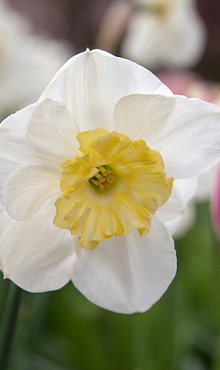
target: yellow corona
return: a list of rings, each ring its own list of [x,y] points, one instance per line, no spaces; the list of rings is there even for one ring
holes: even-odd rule
[[[79,149],[83,154],[61,164],[62,170],[60,186],[62,194],[55,203],[57,213],[54,219],[54,224],[60,228],[69,229],[72,235],[79,235],[78,241],[82,248],[89,249],[94,249],[100,242],[113,236],[125,235],[137,229],[141,237],[149,232],[151,223],[151,216],[169,199],[172,189],[173,178],[166,176],[164,163],[160,153],[149,148],[143,140],[133,141],[125,135],[115,131],[109,132],[103,129],[96,129],[79,133],[76,137],[80,144]]]

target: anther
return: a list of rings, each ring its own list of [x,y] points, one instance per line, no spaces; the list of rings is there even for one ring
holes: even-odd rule
[[[112,183],[116,182],[116,180],[114,176],[115,175],[111,175],[107,177],[107,181],[108,183]]]

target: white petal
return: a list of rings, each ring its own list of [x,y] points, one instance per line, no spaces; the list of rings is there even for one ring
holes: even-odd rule
[[[68,230],[63,230],[53,225],[53,219],[55,212],[53,204],[55,200],[49,200],[41,209],[29,222],[21,222],[15,221],[8,216],[3,206],[1,206],[0,223],[0,257],[5,278],[11,279],[15,284],[28,291],[33,292],[41,292],[58,289],[65,285],[70,279],[74,272],[77,257],[74,245],[74,239],[70,234]]]
[[[49,153],[46,153],[38,148],[35,143],[28,139],[26,137],[29,122],[36,105],[35,103],[10,116],[1,123],[0,128],[0,159],[1,177],[0,198],[3,198],[4,188],[9,177],[21,166],[31,164],[42,164],[52,166],[57,165],[57,158],[53,155]]]
[[[166,290],[173,279],[176,271],[176,256],[172,239],[163,224],[162,225],[155,217],[152,221],[152,226],[149,234],[141,238],[137,232],[135,231],[125,236],[115,237],[100,243],[95,250],[91,251],[82,250],[80,263],[76,267],[76,271],[72,280],[77,289],[95,304],[112,311],[123,313],[143,312],[150,308],[162,295]]]
[[[0,125],[0,155],[1,181],[0,196],[5,205],[14,202],[14,211],[11,208],[7,210],[11,215],[17,219],[26,219],[25,214],[27,210],[22,211],[18,204],[21,200],[20,197],[25,195],[25,191],[33,195],[33,185],[41,184],[45,183],[44,174],[42,182],[40,174],[41,173],[40,166],[44,167],[42,170],[44,173],[47,166],[48,170],[48,185],[51,181],[51,174],[57,173],[60,177],[60,164],[69,159],[74,157],[79,153],[78,148],[79,144],[75,137],[79,130],[70,113],[65,106],[57,102],[48,99],[37,105],[34,104],[24,109],[9,117]],[[27,171],[26,175],[23,167],[20,174],[19,172],[10,180],[10,184],[5,191],[6,184],[11,175],[22,166],[26,165]],[[37,181],[35,172],[30,170],[30,165],[34,166],[39,165],[35,169],[40,172],[38,181]],[[11,197],[16,187],[18,187],[17,192],[18,198],[14,200]],[[18,213],[17,207],[19,207],[20,217],[15,216],[14,212],[16,208]],[[44,190],[41,185],[41,189],[35,191],[39,193]],[[25,180],[26,176],[28,181],[20,182],[18,180]],[[30,184],[31,189],[27,190]],[[31,172],[33,176],[31,179]],[[7,199],[5,202],[5,195]]]
[[[208,201],[213,194],[214,188],[214,186],[216,182],[216,175],[219,164],[217,164],[217,165],[211,168],[210,170],[203,174],[199,176],[198,187],[195,196],[195,200],[198,201]]]
[[[3,121],[0,126],[0,165],[1,171],[6,167],[7,172],[14,172],[10,170],[10,163],[13,168],[17,168],[20,164],[29,163],[33,160],[35,161],[39,159],[40,153],[36,152],[32,153],[31,157],[35,157],[30,159],[30,149],[26,140],[25,137],[27,131],[27,127],[31,116],[36,105],[37,104],[33,104],[13,114]],[[3,165],[6,160],[8,162],[6,166]]]
[[[28,125],[27,138],[35,143],[39,150],[42,150],[54,155],[57,159],[58,164],[70,158],[74,158],[78,153],[77,149],[79,145],[76,136],[79,131],[78,125],[75,122],[73,117],[65,105],[61,104],[62,103],[50,99],[46,99],[34,109]]]
[[[35,107],[35,103],[10,116],[1,123],[0,128],[0,157],[1,179],[0,198],[2,198],[4,186],[11,174],[18,168],[22,165],[30,163],[37,162],[41,161],[42,154],[37,151],[30,148],[27,141],[25,137],[29,120]]]
[[[115,108],[115,113],[114,128],[127,135],[132,139],[144,139],[150,148],[157,150],[161,153],[165,163],[165,170],[168,176],[172,176],[176,179],[181,178],[185,178],[198,175],[205,172],[219,161],[220,153],[220,132],[219,128],[220,114],[220,109],[214,105],[197,99],[189,99],[183,96],[177,96],[167,97],[160,95],[131,95],[120,99]]]
[[[2,202],[6,208],[7,211],[11,217],[19,221],[25,221],[33,217],[43,204],[49,199],[56,195],[59,196],[61,192],[60,188],[61,168],[54,168],[35,165],[27,165],[19,168],[15,173],[11,175],[8,181],[2,198]]]
[[[196,208],[195,203],[192,198],[192,200],[187,205],[180,223],[173,236],[175,238],[173,239],[181,238],[185,234],[194,226],[196,219]]]
[[[162,222],[163,222],[171,234],[172,236],[177,229],[179,230],[180,224],[184,233],[187,229],[187,224],[188,226],[187,218],[190,217],[190,223],[193,219],[193,215],[191,216],[192,213],[188,214],[188,205],[190,200],[194,195],[196,191],[198,183],[198,177],[192,177],[192,178],[180,180],[175,180],[173,184],[172,194],[168,201],[161,207],[160,207],[156,213],[156,217]],[[185,227],[182,227],[183,223],[183,218]]]
[[[4,134],[10,134],[12,131],[14,135],[23,136],[25,135],[28,123],[33,111],[36,106],[36,104],[32,104],[22,109],[14,114],[12,114],[1,123],[1,132],[4,132]]]
[[[72,114],[81,131],[102,127],[111,131],[113,122],[113,112],[115,104],[122,96],[133,93],[155,93],[167,95],[172,95],[169,89],[164,85],[150,72],[144,68],[130,61],[115,57],[110,54],[97,50],[92,51],[87,51],[72,58],[60,69],[41,96],[40,101],[46,98],[50,98],[64,103]]]

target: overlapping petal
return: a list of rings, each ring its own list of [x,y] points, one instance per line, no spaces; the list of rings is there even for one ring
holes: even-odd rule
[[[41,103],[28,107],[11,116],[2,123],[0,140],[1,144],[0,151],[0,163],[4,178],[1,184],[1,198],[9,214],[14,218],[18,220],[26,220],[33,216],[44,202],[55,195],[60,193],[59,187],[61,170],[60,165],[66,158],[75,157],[78,152],[78,143],[76,139],[76,135],[79,130],[71,114],[63,104],[47,99]]]
[[[54,101],[50,99],[46,99],[35,108],[28,124],[27,134],[26,135],[27,139],[35,143],[37,148],[41,151],[47,152],[49,154],[53,154],[58,164],[67,158],[72,157],[74,158],[79,153],[77,149],[78,147],[78,143],[76,136],[79,131],[79,128],[73,117],[65,105],[59,102]]]
[[[8,213],[15,219],[21,221],[26,221],[32,217],[41,207],[46,201],[56,195],[59,196],[61,192],[60,189],[60,183],[61,169],[58,167],[54,169],[48,166],[32,165],[23,166],[10,177],[7,183],[3,200]]]
[[[140,66],[127,60],[115,57],[105,52],[97,50],[85,52],[70,59],[58,72],[40,97],[40,101],[49,98],[64,103],[72,114],[79,126],[81,131],[98,128],[102,127],[110,131],[112,130],[113,120],[113,113],[116,102],[123,96],[133,93],[138,93],[172,95],[171,91],[156,78],[151,72]]]

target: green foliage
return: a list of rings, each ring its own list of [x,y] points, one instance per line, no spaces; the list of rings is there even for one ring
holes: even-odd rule
[[[198,217],[194,228],[181,239],[176,241],[176,247],[178,259],[178,269],[176,277],[164,296],[147,313],[128,315],[115,314],[97,307],[88,301],[75,289],[71,283],[59,291],[39,294],[24,293],[15,336],[9,370],[150,370],[220,370],[220,248],[213,234],[210,219],[208,204],[199,204],[197,208]],[[0,317],[2,317],[4,305],[9,284],[7,280],[0,280]]]

